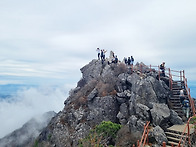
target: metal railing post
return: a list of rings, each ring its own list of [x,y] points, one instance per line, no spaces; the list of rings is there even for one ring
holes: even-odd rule
[[[163,142],[163,146],[161,147],[166,147],[166,142]]]
[[[139,139],[137,142],[137,147],[139,147]]]
[[[172,69],[168,68],[169,72],[169,84],[171,91],[172,89],[172,85],[173,87],[172,83],[172,79],[171,70]]]
[[[188,136],[189,146],[191,144],[190,137],[190,132],[189,121],[188,124]]]
[[[185,71],[183,69],[183,80],[185,80]]]
[[[159,79],[160,81],[160,66],[158,66],[158,69]]]
[[[150,73],[152,71],[151,67],[151,63],[150,66]]]
[[[142,65],[140,63],[140,73],[142,73]]]

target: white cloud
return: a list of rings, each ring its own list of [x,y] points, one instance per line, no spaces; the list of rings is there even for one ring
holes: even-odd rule
[[[45,87],[33,88],[25,89],[18,91],[17,95],[11,98],[7,99],[0,99],[0,118],[1,122],[0,129],[0,138],[9,133],[20,127],[26,122],[33,117],[37,115],[42,114],[45,112],[52,111],[58,112],[63,109],[64,104],[64,100],[67,98],[68,94],[68,89],[73,88],[74,85],[66,85],[62,87]]]
[[[192,0],[186,2],[182,0],[166,1],[125,1],[121,2],[117,0],[102,1],[104,0],[94,1],[87,0],[83,1],[65,1],[61,0],[57,2],[43,0],[42,2],[38,1],[29,2],[21,0],[17,1],[10,0],[9,2],[1,2],[0,17],[2,21],[0,29],[1,33],[0,40],[0,58],[2,61],[7,60],[13,60],[14,67],[8,69],[1,65],[2,70],[6,69],[4,74],[12,74],[20,73],[24,75],[46,77],[60,77],[68,75],[74,71],[73,68],[79,68],[83,66],[96,56],[95,50],[97,47],[104,48],[108,50],[113,50],[121,59],[127,55],[131,55],[135,56],[136,61],[141,61],[147,64],[158,64],[164,60],[172,67],[176,64],[182,64],[174,60],[174,56],[181,56],[183,51],[189,52],[183,55],[187,63],[182,63],[186,66],[192,63],[196,61],[191,53],[194,53],[196,47],[194,42],[196,33],[195,31],[196,19],[195,21],[196,10],[194,6],[196,2]],[[16,66],[19,60],[24,63],[26,67]]]

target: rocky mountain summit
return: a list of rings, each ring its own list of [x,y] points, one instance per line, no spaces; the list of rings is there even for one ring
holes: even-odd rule
[[[1,139],[0,140],[0,147],[22,147],[31,146],[34,144],[35,138],[37,138],[43,129],[44,128],[45,128],[51,119],[53,117],[57,114],[56,113],[52,111],[45,113],[44,114],[33,118],[26,123],[20,128],[9,134]]]
[[[48,125],[39,136],[36,141],[36,146],[57,147],[75,147],[79,146],[79,140],[86,137],[92,129],[103,121],[110,121],[114,123],[121,124],[122,128],[119,130],[115,141],[106,140],[108,146],[110,145],[122,147],[130,146],[141,138],[146,121],[150,121],[152,129],[150,136],[151,141],[158,145],[161,145],[163,141],[167,142],[167,139],[163,129],[175,124],[183,124],[182,120],[175,111],[169,109],[167,102],[168,98],[171,96],[171,92],[168,86],[168,79],[164,77],[164,80],[159,80],[158,73],[154,70],[149,70],[149,68],[142,63],[137,63],[132,69],[123,63],[113,64],[108,65],[105,61],[103,65],[100,60],[93,60],[88,64],[80,69],[82,73],[82,78],[78,83],[76,88],[71,90],[69,96],[64,103],[65,105],[62,111],[61,111],[52,119]],[[142,73],[138,70],[141,64],[143,66]]]

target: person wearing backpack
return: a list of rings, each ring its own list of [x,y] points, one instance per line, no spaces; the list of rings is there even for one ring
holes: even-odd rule
[[[189,101],[186,99],[185,98],[182,104],[183,104],[183,110],[185,115],[188,120],[189,116]]]
[[[118,62],[118,58],[119,57],[115,56],[115,61],[116,65]]]

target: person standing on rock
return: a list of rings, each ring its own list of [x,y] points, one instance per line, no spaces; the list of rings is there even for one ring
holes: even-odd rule
[[[124,62],[127,66],[127,59],[128,58],[124,57]]]
[[[131,65],[133,65],[134,61],[134,59],[132,55],[131,57]]]
[[[118,62],[118,58],[119,57],[115,56],[115,61],[116,65]]]
[[[103,58],[105,62],[105,53],[108,51],[103,49]]]
[[[107,51],[108,50],[103,50],[105,49],[101,50],[101,55],[102,65],[104,63],[105,59],[105,54]]]
[[[161,74],[164,78],[165,76],[165,62],[163,62],[160,66],[161,71],[163,72]]]
[[[131,59],[132,58],[128,57],[127,64],[130,65],[131,65]]]
[[[101,60],[103,60],[103,50],[101,50]]]
[[[98,53],[98,60],[100,60],[100,49],[98,47],[96,50]]]

